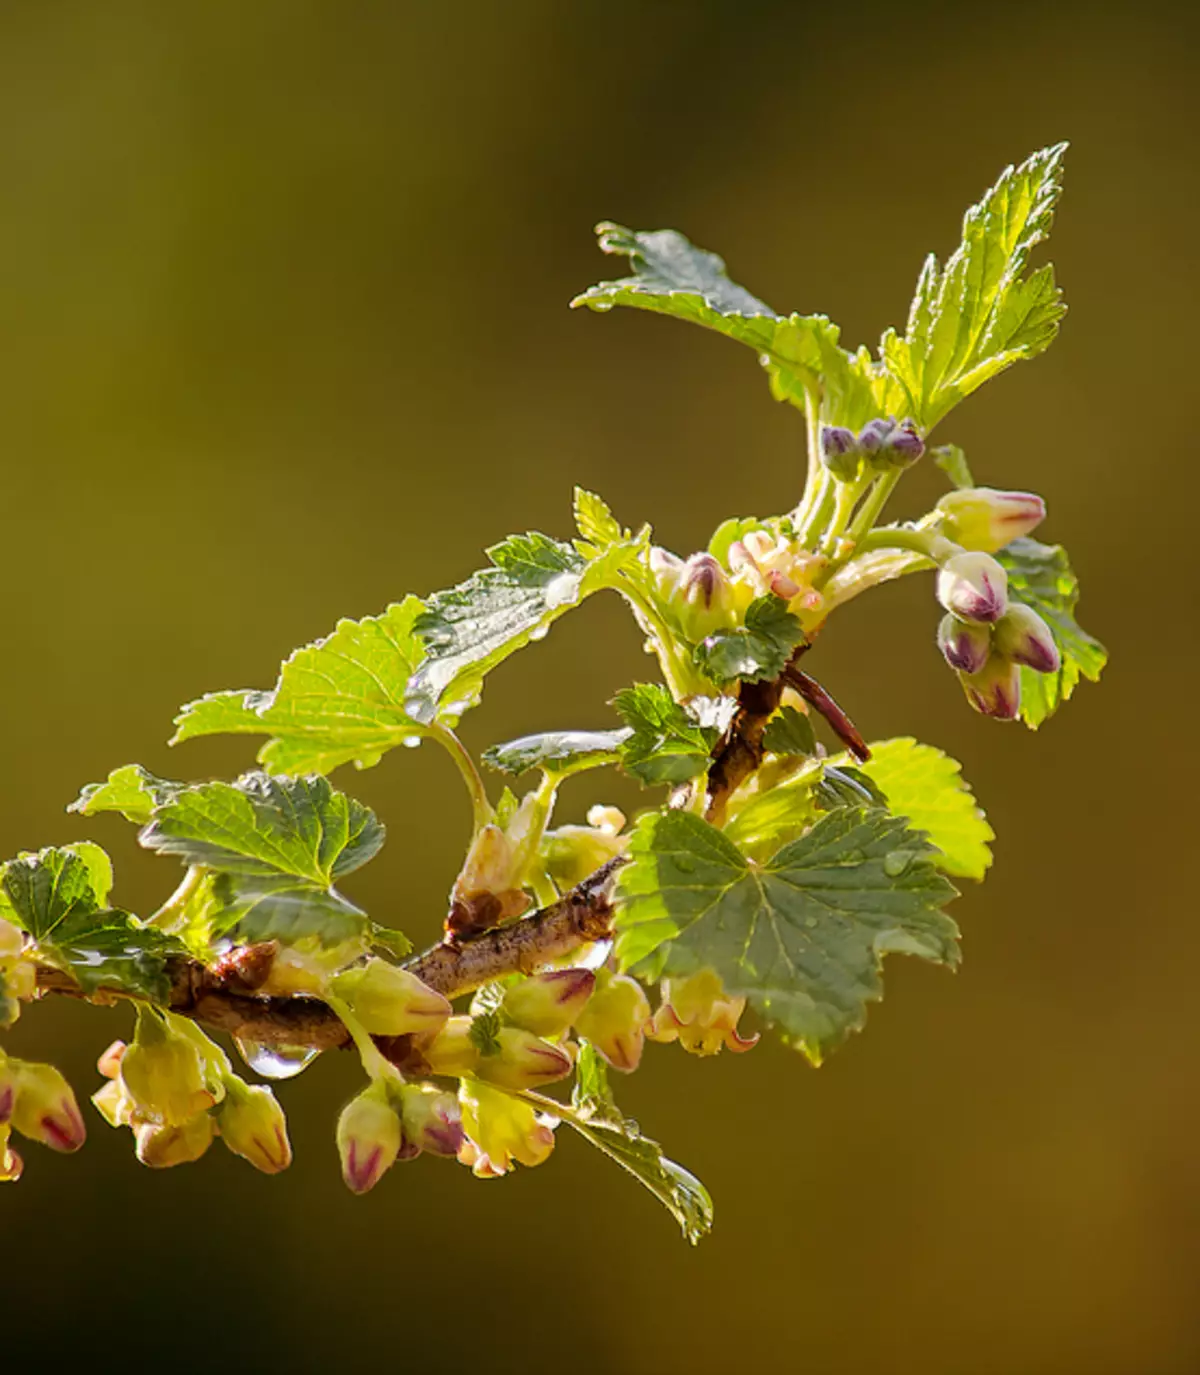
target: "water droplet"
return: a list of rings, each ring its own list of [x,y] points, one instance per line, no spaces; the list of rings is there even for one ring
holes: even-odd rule
[[[884,858],[882,866],[886,875],[893,878],[901,876],[908,869],[912,859],[911,851],[895,851],[887,854]]]
[[[806,918],[804,923],[807,928],[812,929],[816,928],[818,924],[818,918],[814,916],[810,916]]]
[[[695,863],[688,857],[684,855],[676,855],[674,858],[674,866],[679,873],[690,874],[695,871]]]
[[[588,303],[591,309],[598,313],[608,313],[613,307],[611,302],[600,300],[595,300]]]
[[[548,632],[548,626],[540,625],[531,630],[529,636],[530,640],[536,642],[545,639]]]
[[[421,698],[412,696],[405,699],[403,706],[405,712],[410,718],[419,719],[424,704]]]
[[[289,1079],[301,1073],[320,1053],[308,1047],[297,1047],[281,1045],[269,1045],[242,1038],[235,1038],[235,1045],[246,1064],[262,1077],[277,1080]]]
[[[404,747],[412,749],[419,748],[422,742],[420,736],[407,736],[402,739],[401,743]]]

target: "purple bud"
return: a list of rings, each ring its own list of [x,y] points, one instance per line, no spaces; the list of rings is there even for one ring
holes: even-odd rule
[[[876,419],[868,423],[859,433],[857,442],[860,449],[869,454],[877,453],[883,445],[889,441],[896,427],[896,423],[893,418],[889,417],[885,419]]]
[[[993,652],[983,670],[973,675],[960,674],[960,679],[969,702],[978,713],[1002,720],[1016,719],[1019,713],[1020,699],[1020,667],[1000,653]]]
[[[994,633],[996,650],[1017,663],[1042,673],[1056,672],[1060,666],[1061,658],[1052,633],[1042,618],[1025,604],[1013,603],[995,627]]]
[[[950,557],[939,570],[936,587],[937,597],[943,607],[963,620],[990,624],[1000,619],[1007,609],[1007,575],[1003,567],[990,555],[980,552],[965,552]]]
[[[691,605],[711,609],[714,600],[727,582],[726,576],[718,561],[709,553],[698,553],[690,556],[684,567],[683,581],[685,597]]]
[[[821,446],[823,458],[829,459],[843,456],[853,453],[858,445],[852,431],[844,427],[824,426],[821,432]]]
[[[904,465],[913,463],[920,459],[924,452],[925,446],[912,420],[904,420],[890,437],[887,444],[888,453],[897,461]]]
[[[948,664],[957,671],[969,674],[977,673],[983,669],[987,661],[991,646],[991,633],[988,627],[964,621],[949,613],[942,620],[938,629],[938,645]]]

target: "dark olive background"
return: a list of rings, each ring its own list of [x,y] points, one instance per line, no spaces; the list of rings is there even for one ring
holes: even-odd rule
[[[237,772],[253,759],[245,740],[165,748],[176,706],[208,689],[271,684],[279,658],[349,616],[458,580],[510,528],[568,533],[571,484],[581,481],[686,553],[727,513],[780,511],[796,499],[803,421],[772,401],[751,355],[725,340],[645,315],[569,313],[569,296],[611,269],[592,246],[596,219],[681,227],[777,307],[829,311],[853,344],[902,319],[923,253],[953,247],[961,213],[1007,162],[1063,136],[1074,142],[1052,251],[1073,310],[1052,352],[988,385],[944,426],[987,482],[1040,489],[1085,584],[1081,618],[1111,646],[1112,670],[1038,735],[973,717],[931,643],[936,615],[928,583],[891,587],[837,618],[812,665],[873,737],[912,732],[960,756],[1000,835],[993,877],[957,903],[967,961],[957,976],[897,957],[869,1026],[817,1073],[777,1044],[707,1062],[655,1047],[623,1100],[716,1195],[716,1233],[693,1252],[639,1186],[566,1133],[548,1166],[488,1185],[441,1161],[399,1167],[368,1199],[350,1197],[338,1178],[332,1123],[357,1079],[350,1057],[329,1057],[284,1091],[298,1163],[269,1181],[217,1147],[199,1166],[155,1176],[87,1108],[93,1139],[76,1159],[29,1149],[25,1180],[1,1193],[0,1360],[198,1369],[655,1372],[800,1369],[849,1375],[1196,1371],[1200,1366],[1200,1168],[1192,718],[1196,550],[1192,318],[1197,288],[1197,22],[1168,7],[589,3],[116,3],[5,4],[0,13],[0,432],[4,452],[0,852],[93,835],[115,854],[119,901],[146,912],[176,880],[170,864],[139,853],[124,822],[63,815],[78,786],[129,760],[189,778]],[[469,820],[450,765],[430,747],[337,780],[378,808],[391,830],[385,853],[347,887],[377,917],[432,940]],[[600,598],[498,674],[464,732],[474,747],[535,728],[605,725],[611,693],[650,667],[618,602]],[[55,1002],[27,1012],[9,1048],[57,1060],[89,1092],[97,1054],[129,1017]],[[934,472],[917,471],[898,507],[913,513],[939,490]],[[599,775],[600,798],[636,805],[629,785]],[[590,794],[573,785],[563,815],[578,817]]]

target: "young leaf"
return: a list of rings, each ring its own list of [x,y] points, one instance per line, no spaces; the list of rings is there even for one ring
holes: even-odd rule
[[[945,473],[952,487],[960,489],[975,487],[975,483],[963,449],[953,444],[947,444],[930,449],[930,453],[935,465]]]
[[[574,493],[574,515],[579,535],[593,550],[598,551],[630,537],[630,533],[622,528],[603,499],[596,494],[576,486]]]
[[[784,756],[790,755],[811,756],[816,750],[816,741],[812,724],[807,715],[790,706],[785,705],[769,720],[763,738],[763,747],[767,752]]]
[[[1073,617],[1080,586],[1062,546],[1049,546],[1028,538],[1018,538],[996,556],[1007,570],[1011,598],[1031,606],[1049,625],[1060,654],[1061,666],[1055,673],[1042,674],[1025,667],[1021,671],[1021,717],[1031,729],[1036,729],[1070,698],[1081,677],[1096,682],[1108,659],[1104,646],[1081,629]]]
[[[86,785],[76,800],[66,810],[86,816],[108,811],[116,811],[135,824],[142,825],[148,821],[155,807],[179,790],[183,785],[159,778],[136,763],[113,770],[104,783]]]
[[[349,761],[360,767],[373,766],[389,750],[426,732],[406,709],[408,682],[423,652],[413,628],[424,607],[412,595],[378,616],[339,622],[332,634],[293,653],[284,663],[273,692],[224,693],[207,696],[183,707],[172,744],[201,735],[233,732],[272,735],[260,750],[257,759],[271,772],[293,774],[327,772]],[[452,710],[440,714],[448,725],[458,718]]]
[[[108,908],[112,879],[111,864],[103,850],[88,841],[21,855],[0,868],[0,916],[16,924],[36,941],[38,957],[70,974],[86,994],[105,988],[163,1003],[170,994],[167,958],[188,953],[182,943],[122,911]]]
[[[731,630],[715,632],[695,648],[694,658],[698,668],[715,683],[724,684],[743,679],[749,680],[772,679],[779,675],[804,637],[800,622],[781,599],[769,593],[749,604],[743,625]]]
[[[213,781],[184,789],[160,806],[138,838],[145,847],[217,871],[207,918],[218,933],[238,926],[242,939],[292,941],[308,935],[330,945],[365,931],[365,916],[333,887],[335,881],[372,859],[383,843],[384,829],[369,809],[332,788],[324,777],[289,778],[250,773],[233,784]]]
[[[961,399],[1013,362],[1037,355],[1051,344],[1065,309],[1049,265],[1022,279],[1031,250],[1048,235],[1060,190],[1065,143],[1037,152],[1018,168],[1008,167],[982,201],[966,213],[961,244],[941,270],[932,254],[922,269],[903,338],[890,329],[882,339],[881,354],[887,369],[902,387],[906,397],[905,409],[923,429],[929,430]]]
[[[959,959],[956,925],[940,909],[957,894],[935,867],[932,846],[881,809],[844,808],[826,815],[806,834],[761,864],[752,864],[729,838],[694,814],[670,810],[642,817],[634,831],[629,864],[619,874],[616,953],[622,969],[638,966],[641,974],[686,976],[708,966],[716,970],[730,996],[743,998],[814,1062],[865,1021],[867,1001],[880,998],[882,955],[898,951],[953,966]]]
[[[756,860],[777,850],[785,843],[797,839],[808,831],[820,811],[833,795],[831,791],[822,794],[823,775],[827,768],[822,760],[813,758],[781,780],[741,801],[725,825],[723,834],[748,857]],[[863,805],[870,800],[858,795],[856,805]],[[846,805],[840,800],[833,805]]]
[[[619,750],[621,768],[645,785],[684,783],[706,769],[711,761],[711,752],[720,733],[716,727],[702,724],[682,706],[676,703],[667,689],[659,685],[639,684],[619,692],[613,700],[614,706],[630,731]]]
[[[822,415],[828,422],[856,428],[883,411],[877,392],[881,371],[863,352],[853,356],[839,346],[839,329],[822,315],[782,317],[728,277],[723,260],[714,253],[698,248],[675,230],[635,231],[607,222],[597,226],[598,244],[602,252],[629,257],[634,275],[620,280],[599,283],[576,297],[570,304],[604,312],[617,305],[646,309],[699,324],[752,347],[768,371],[774,396],[803,408],[811,391],[823,393]]]
[[[516,776],[536,767],[563,776],[618,761],[620,747],[630,738],[631,730],[605,731],[562,731],[531,735],[490,747],[481,756],[484,763],[495,769]]]
[[[940,853],[933,858],[938,868],[949,875],[981,881],[993,859],[988,845],[996,836],[962,776],[960,763],[935,748],[904,737],[871,744],[871,758],[859,768],[876,784],[886,798],[890,812],[907,820],[913,830],[923,832]]]
[[[515,651],[542,637],[557,618],[601,588],[618,586],[622,568],[638,556],[641,539],[614,544],[595,557],[589,558],[571,546],[538,533],[512,536],[487,551],[493,564],[458,586],[432,595],[414,627],[426,646],[427,656],[408,684],[407,710],[420,722],[432,720],[439,702],[446,698],[458,712],[477,701],[483,676]]]

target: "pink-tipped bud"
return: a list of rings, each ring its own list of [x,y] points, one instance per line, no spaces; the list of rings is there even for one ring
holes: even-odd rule
[[[497,1048],[493,1053],[481,1055],[475,1071],[478,1076],[500,1087],[515,1090],[533,1089],[565,1078],[573,1071],[573,1057],[563,1046],[554,1044],[516,1026],[500,1027],[495,1039]]]
[[[1001,653],[993,652],[983,670],[973,675],[960,674],[960,680],[970,705],[981,714],[1001,720],[1012,720],[1018,718],[1020,703],[1020,667]]]
[[[937,638],[939,647],[948,664],[957,671],[968,673],[980,672],[986,663],[991,647],[991,631],[989,627],[962,620],[948,612],[939,625]]]
[[[451,1015],[451,1005],[441,994],[430,988],[415,975],[380,958],[371,958],[364,966],[344,971],[331,981],[331,991],[350,1005],[354,1015],[367,1031],[376,1035],[435,1034]]]
[[[582,1013],[576,1018],[575,1027],[578,1035],[588,1040],[611,1066],[626,1073],[637,1069],[643,1052],[645,1027],[650,1016],[650,1004],[642,987],[628,975],[616,975],[604,969],[598,971],[595,991]]]
[[[965,552],[950,557],[938,572],[936,588],[938,600],[944,608],[963,620],[981,623],[995,623],[1007,610],[1007,575],[1004,569],[991,555],[981,552]]]
[[[527,978],[506,991],[501,1007],[502,1015],[515,1025],[543,1037],[555,1037],[567,1032],[589,999],[595,984],[595,974],[588,969],[574,968],[550,971]]]
[[[434,1038],[426,1044],[421,1044],[421,1052],[430,1073],[455,1077],[474,1073],[479,1059],[479,1049],[472,1035],[473,1018],[464,1014],[450,1017]]]
[[[120,1057],[119,1080],[134,1105],[136,1117],[145,1121],[178,1126],[190,1122],[216,1100],[207,1085],[204,1063],[193,1039],[176,1031],[159,1013],[149,1008],[139,1009],[135,1038]]]
[[[457,1157],[480,1178],[497,1177],[510,1171],[515,1161],[529,1168],[542,1164],[552,1152],[554,1145],[553,1129],[526,1103],[478,1081],[467,1079],[460,1086],[459,1098],[465,1139]]]
[[[209,1114],[202,1112],[182,1124],[174,1125],[158,1122],[143,1122],[134,1128],[137,1158],[141,1164],[154,1169],[163,1169],[194,1162],[201,1158],[209,1148],[215,1135],[215,1123]]]
[[[287,1168],[293,1160],[284,1112],[270,1089],[264,1086],[252,1086],[232,1075],[225,1080],[226,1095],[214,1113],[222,1140],[230,1151],[246,1160],[257,1169],[266,1174],[276,1174]]]
[[[1042,497],[1032,493],[979,487],[958,489],[944,496],[936,506],[944,517],[942,531],[947,537],[967,549],[993,553],[1003,548],[1013,540],[1030,534],[1045,517],[1046,509]]]
[[[3,1057],[0,1051],[0,1128],[6,1127],[10,1121],[15,1107],[19,1074],[15,1063]]]
[[[464,1136],[459,1103],[455,1095],[439,1090],[428,1084],[405,1084],[401,1090],[401,1115],[404,1139],[418,1152],[424,1151],[438,1156],[456,1157],[463,1143]]]
[[[7,1061],[17,1069],[16,1091],[11,1113],[11,1125],[24,1136],[63,1153],[76,1152],[86,1141],[86,1129],[72,1089],[60,1072],[51,1065],[26,1062]]]
[[[718,630],[732,625],[734,620],[734,596],[729,577],[716,559],[705,551],[691,555],[684,565],[675,604],[685,637],[698,642]]]
[[[1013,661],[1042,673],[1056,672],[1062,663],[1059,651],[1049,626],[1032,608],[1020,603],[1010,603],[1009,609],[994,628],[994,643],[997,651]]]
[[[714,970],[705,968],[690,976],[664,980],[661,987],[662,1002],[647,1033],[651,1039],[667,1042],[677,1039],[687,1052],[701,1056],[715,1055],[724,1047],[736,1052],[748,1051],[758,1042],[758,1036],[744,1037],[737,1031],[737,1023],[745,1007],[745,999],[726,997],[721,980]]]
[[[345,1184],[356,1194],[362,1194],[372,1189],[382,1176],[395,1162],[400,1153],[403,1137],[401,1121],[389,1100],[386,1088],[382,1083],[374,1083],[352,1100],[342,1111],[337,1126],[337,1141]]]

